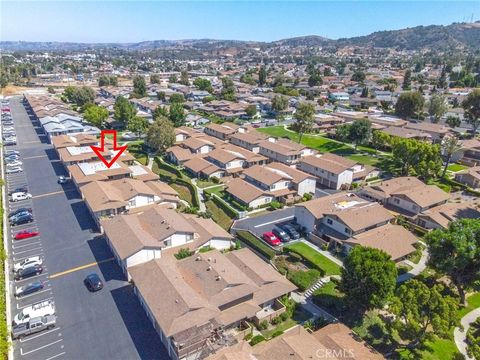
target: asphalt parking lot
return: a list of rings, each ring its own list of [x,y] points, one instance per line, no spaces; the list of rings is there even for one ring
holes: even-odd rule
[[[41,132],[40,124],[31,119],[19,99],[11,99],[10,103],[17,137],[17,145],[5,148],[19,150],[24,172],[6,175],[6,180],[8,191],[25,185],[34,198],[16,203],[5,204],[11,211],[21,207],[33,208],[34,222],[4,230],[8,239],[11,265],[27,257],[36,255],[43,256],[45,270],[41,275],[18,282],[12,280],[9,285],[11,290],[37,279],[46,282],[43,290],[20,299],[11,298],[12,318],[24,307],[50,298],[56,303],[57,325],[54,329],[42,332],[13,342],[15,359],[168,359],[166,352],[134,293],[118,266],[113,260],[113,256],[104,240],[97,232],[93,221],[78,193],[72,184],[58,185],[57,176],[66,174],[62,164],[58,161],[53,148]],[[91,294],[82,283],[85,276],[93,272],[97,272],[105,283],[104,290]],[[39,231],[39,236],[24,240],[12,241],[14,234],[24,229]]]

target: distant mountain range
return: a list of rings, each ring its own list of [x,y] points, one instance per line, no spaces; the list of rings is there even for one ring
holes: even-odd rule
[[[213,48],[238,48],[259,46],[264,47],[289,46],[293,47],[304,46],[331,46],[340,47],[351,46],[389,48],[412,50],[430,49],[441,50],[467,49],[474,50],[480,50],[480,21],[473,23],[456,23],[446,26],[438,25],[420,26],[398,30],[374,32],[370,35],[334,40],[314,35],[284,39],[267,43],[263,42],[203,39],[181,40],[158,40],[133,43],[89,43],[1,41],[0,49],[10,51],[74,51],[105,48],[116,48],[129,51],[163,49],[175,47],[194,48],[198,50],[207,50]]]

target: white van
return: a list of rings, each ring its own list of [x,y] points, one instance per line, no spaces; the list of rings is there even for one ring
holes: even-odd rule
[[[27,323],[31,318],[47,316],[48,315],[55,315],[55,305],[53,300],[47,300],[29,306],[25,308],[13,318],[13,325],[17,325]]]

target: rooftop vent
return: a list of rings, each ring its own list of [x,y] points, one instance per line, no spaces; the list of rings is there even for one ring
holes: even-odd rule
[[[207,271],[209,271],[213,268],[210,266],[208,268],[207,266]]]
[[[195,260],[198,261],[202,260],[201,259],[200,255],[199,257],[198,255]]]
[[[220,281],[222,279],[221,276],[217,276],[216,279],[216,281]]]

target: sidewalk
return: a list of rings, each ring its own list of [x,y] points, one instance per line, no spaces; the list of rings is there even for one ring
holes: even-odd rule
[[[428,255],[428,251],[426,248],[422,251],[422,255],[420,261],[416,264],[408,260],[406,260],[403,262],[413,267],[412,268],[412,269],[406,273],[400,275],[397,279],[397,283],[401,283],[406,281],[418,275],[425,270],[427,264],[429,253]]]
[[[292,292],[291,297],[295,302],[299,303],[302,307],[313,315],[315,319],[321,317],[331,322],[338,322],[338,319],[326,311],[322,309],[316,305],[310,300],[305,298],[306,297],[296,292]]]
[[[454,339],[457,347],[460,353],[468,360],[474,360],[472,357],[468,356],[467,349],[467,342],[466,335],[470,327],[470,324],[474,322],[478,318],[480,317],[480,308],[478,308],[473,310],[464,316],[461,320],[461,327],[456,327],[454,330]],[[460,328],[463,327],[463,330]]]
[[[204,189],[197,186],[196,179],[191,179],[191,183],[194,185],[197,190],[199,207],[199,212],[206,212],[207,208],[206,210],[205,202]]]

